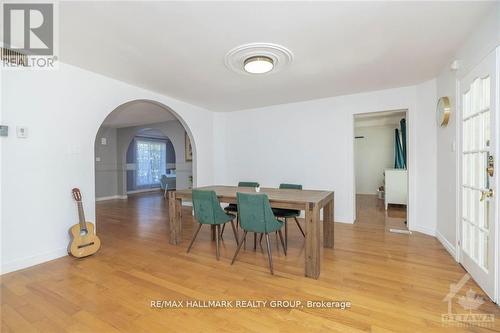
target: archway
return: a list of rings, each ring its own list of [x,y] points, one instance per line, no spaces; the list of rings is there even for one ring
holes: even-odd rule
[[[127,197],[128,192],[133,192],[138,189],[131,189],[126,185],[130,179],[134,166],[127,158],[127,151],[134,138],[142,133],[149,133],[150,138],[154,138],[153,132],[160,133],[171,142],[175,156],[175,162],[164,163],[169,167],[161,172],[176,177],[176,187],[181,189],[196,186],[196,146],[191,131],[186,125],[183,119],[170,108],[159,102],[141,99],[127,102],[112,110],[103,121],[96,135],[95,142],[95,157],[96,201],[115,199],[123,199]]]

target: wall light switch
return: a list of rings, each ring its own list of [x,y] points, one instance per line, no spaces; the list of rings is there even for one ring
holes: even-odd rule
[[[16,129],[18,139],[19,138],[27,138],[28,136],[28,128],[23,126],[18,126]]]
[[[101,145],[107,145],[107,138],[103,137],[102,139],[101,137]]]
[[[99,157],[97,157],[95,158],[96,162],[100,162],[101,160],[101,158]]]
[[[456,144],[454,140],[451,145],[451,151],[454,152],[456,151]]]

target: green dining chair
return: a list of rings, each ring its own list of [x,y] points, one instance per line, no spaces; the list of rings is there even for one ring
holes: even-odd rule
[[[216,225],[216,231],[215,235],[216,245],[216,257],[219,261],[220,253],[219,249],[220,227],[222,225],[230,221],[236,241],[238,244],[238,239],[234,223],[235,215],[226,213],[224,212],[216,195],[215,191],[197,190],[192,190],[192,197],[195,219],[199,224],[188,247],[187,252],[189,252],[203,224],[212,225],[210,226]]]
[[[286,250],[281,230],[283,223],[275,218],[270,205],[268,196],[265,194],[255,194],[241,193],[237,192],[237,199],[238,215],[240,219],[240,225],[244,232],[239,242],[238,246],[231,263],[232,265],[234,263],[248,232],[261,233],[265,235],[266,241],[269,265],[271,274],[273,274],[272,252],[269,237],[269,233],[278,232],[284,251],[285,256],[286,254]]]
[[[285,246],[287,247],[288,234],[287,219],[290,218],[294,218],[295,222],[303,236],[305,237],[305,233],[300,224],[298,218],[300,215],[300,210],[285,209],[277,208],[273,208],[273,212],[276,217],[284,220],[285,234]],[[281,189],[287,189],[302,190],[302,185],[296,184],[289,184],[283,183],[278,187]]]
[[[237,204],[230,204],[223,209],[227,213],[233,214],[237,214],[238,211]],[[260,186],[261,185],[257,182],[239,182],[237,187],[248,187],[255,188]],[[221,232],[221,238],[224,232],[225,226],[225,225],[224,225]],[[237,216],[237,220],[236,227],[238,228],[239,223],[239,219]]]

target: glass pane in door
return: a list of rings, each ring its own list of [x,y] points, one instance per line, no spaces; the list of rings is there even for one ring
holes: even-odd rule
[[[481,200],[482,194],[489,186],[487,176],[485,172],[490,145],[490,77],[475,79],[462,97],[462,187],[462,247],[465,253],[484,270],[488,271],[488,243],[489,239],[488,200]]]

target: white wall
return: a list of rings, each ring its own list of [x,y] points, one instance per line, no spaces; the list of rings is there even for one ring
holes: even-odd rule
[[[99,127],[107,115],[120,105],[131,100],[142,99],[155,100],[169,107],[182,118],[183,124],[187,124],[194,139],[194,147],[196,158],[194,162],[195,182],[199,185],[213,184],[213,112],[149,91],[142,89],[72,66],[60,64],[60,69],[53,71],[6,71],[2,73],[2,123],[10,126],[11,130],[20,125],[28,126],[29,135],[28,139],[18,139],[12,131],[8,138],[0,138],[2,154],[1,167],[2,209],[1,213],[2,225],[2,272],[11,271],[65,255],[68,242],[68,228],[77,221],[76,207],[71,196],[71,187],[79,187],[82,191],[88,221],[95,221],[94,200],[94,141]]]
[[[375,112],[393,110],[408,110],[408,121],[409,151],[415,157],[409,159],[410,178],[415,175],[409,194],[410,202],[414,201],[418,208],[410,208],[411,228],[433,234],[436,222],[432,192],[436,190],[436,158],[434,146],[436,137],[434,105],[435,99],[435,81],[430,81],[421,85],[287,104],[216,115],[215,120],[216,131],[215,140],[216,151],[225,156],[226,164],[217,166],[215,177],[217,182],[229,185],[234,184],[241,180],[257,180],[264,186],[276,187],[281,182],[299,183],[310,189],[327,189],[335,191],[335,221],[351,223],[355,220],[354,195],[354,186],[353,115],[357,113]],[[428,186],[425,192],[415,192],[415,185],[419,182]],[[417,160],[422,171],[416,172]],[[417,97],[422,100],[417,102]]]
[[[96,199],[114,197],[118,196],[118,180],[117,141],[117,128],[105,127],[103,126],[99,128],[95,143],[95,157],[100,159],[99,161],[95,161],[95,193]],[[106,138],[106,145],[101,145],[101,138]]]
[[[386,125],[382,126],[355,127],[355,137],[362,136],[362,138],[358,138],[354,141],[356,194],[376,194],[379,187],[384,184],[384,169],[394,168],[395,150],[395,135],[394,130],[400,125]]]
[[[460,48],[450,62],[456,59],[460,61],[460,69],[455,72],[447,66],[443,69],[437,79],[437,97],[446,96],[450,98],[453,112],[447,127],[443,128],[437,128],[437,170],[438,178],[436,199],[437,203],[437,236],[449,251],[454,255],[458,237],[456,229],[458,221],[457,212],[457,159],[457,152],[452,149],[457,139],[457,120],[460,112],[457,108],[457,98],[458,80],[463,77],[476,65],[500,44],[500,4],[497,4],[494,10],[483,21]]]

